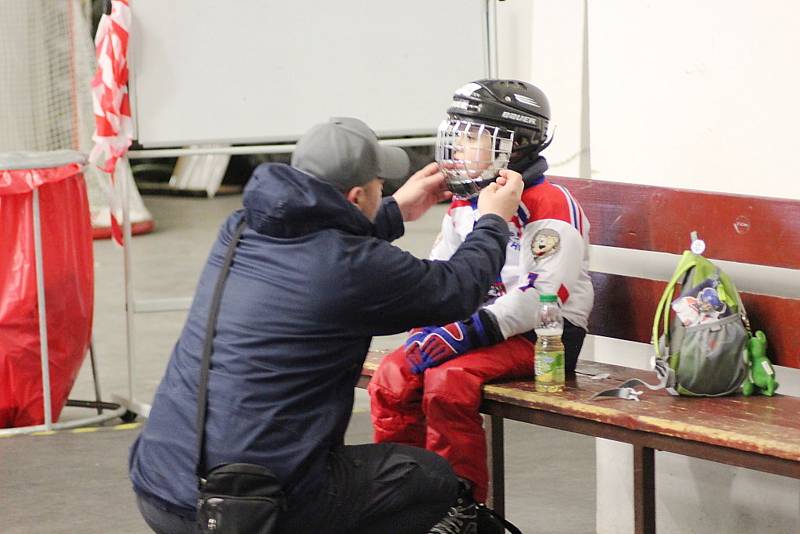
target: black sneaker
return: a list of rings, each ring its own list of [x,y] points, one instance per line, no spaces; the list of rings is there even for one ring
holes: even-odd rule
[[[478,534],[477,513],[477,506],[471,495],[468,487],[463,485],[455,504],[449,510],[446,516],[435,525],[431,529],[428,534]]]

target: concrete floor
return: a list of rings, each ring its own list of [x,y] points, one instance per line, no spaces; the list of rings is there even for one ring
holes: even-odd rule
[[[126,453],[140,426],[124,427],[116,420],[91,431],[62,431],[48,436],[20,436],[0,439],[0,501],[2,509],[2,533],[77,532],[90,534],[148,532],[138,514],[127,477]],[[585,534],[595,532],[595,450],[592,438],[508,421],[506,425],[507,497],[507,516],[526,533]],[[241,207],[241,196],[223,196],[212,199],[169,197],[145,197],[145,202],[158,224],[155,233],[134,237],[132,249],[135,300],[190,297],[219,224],[231,211]],[[104,397],[114,393],[128,397],[122,250],[109,241],[96,241],[95,246],[95,274],[96,282],[94,339]],[[141,402],[149,402],[162,375],[169,353],[183,325],[185,311],[135,315],[134,397]],[[424,258],[438,230],[444,206],[436,206],[421,220],[409,225],[398,245]],[[353,418],[347,437],[349,443],[368,443],[371,439],[367,396],[359,389]],[[90,399],[94,393],[87,363],[76,382],[71,398]],[[374,348],[391,348],[402,342],[403,335],[374,339]],[[64,421],[88,415],[86,410],[66,408],[60,420]]]

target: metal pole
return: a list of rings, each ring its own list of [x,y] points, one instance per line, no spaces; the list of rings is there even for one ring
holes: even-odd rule
[[[580,154],[580,160],[578,160],[578,175],[582,178],[592,178],[592,154],[591,115],[591,104],[589,100],[589,0],[584,0],[583,5],[583,56],[581,70],[581,123],[580,132],[581,138],[580,145],[581,149]]]
[[[123,218],[123,241],[124,280],[126,325],[126,337],[128,384],[128,399],[133,402],[134,396],[134,359],[135,355],[134,336],[134,309],[133,284],[131,262],[131,254],[132,234],[129,207],[128,180],[127,165],[118,165],[125,160],[117,160],[117,170],[123,170],[116,175],[121,177],[122,212]]]
[[[486,14],[485,18],[486,24],[487,48],[487,62],[488,74],[490,78],[498,78],[498,72],[497,18],[496,5],[496,0],[486,0]]]
[[[98,371],[96,363],[95,355],[93,345],[93,339],[91,339],[89,348],[92,374],[94,384],[95,394],[95,398],[97,405],[97,412],[100,416],[103,412]]]
[[[290,153],[294,151],[296,144],[274,144],[270,145],[260,145],[213,147],[177,148],[132,150],[127,153],[128,159],[153,158],[170,158],[184,156],[220,154],[228,155],[273,154]],[[379,140],[380,144],[391,146],[423,146],[435,144],[437,137],[419,137],[415,138],[404,138]]]
[[[44,405],[44,428],[49,431],[52,427],[52,407],[49,371],[49,359],[47,329],[46,307],[42,252],[41,229],[39,194],[38,188],[33,188],[33,220],[35,263],[37,286],[38,312],[39,326],[43,397]]]
[[[28,434],[40,432],[50,432],[93,425],[113,419],[121,416],[126,412],[126,407],[119,407],[100,415],[74,420],[52,424],[49,429],[45,425],[41,425],[3,429],[0,429],[0,437]]]

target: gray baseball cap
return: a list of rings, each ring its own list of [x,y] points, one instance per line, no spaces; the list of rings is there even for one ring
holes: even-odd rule
[[[353,187],[363,185],[377,177],[388,179],[398,179],[406,176],[409,169],[409,158],[401,148],[380,145],[373,130],[361,120],[347,117],[331,118],[328,122],[315,125],[300,138],[292,155],[291,165],[310,174],[342,191],[346,191]]]

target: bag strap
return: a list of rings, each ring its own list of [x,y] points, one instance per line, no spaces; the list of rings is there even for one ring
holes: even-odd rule
[[[738,313],[741,319],[749,338],[754,336],[751,327],[744,304],[742,300],[739,292],[732,280],[728,280],[735,293],[738,306]]]
[[[685,251],[672,277],[668,283],[657,306],[653,324],[652,335],[652,342],[655,348],[657,358],[662,358],[659,345],[659,323],[663,318],[663,330],[668,342],[669,330],[669,318],[670,314],[668,308],[672,300],[677,282],[681,277],[685,276],[688,271],[697,264],[697,257],[692,251]]]
[[[677,284],[681,277],[686,277],[690,269],[696,266],[698,256],[692,252],[687,250],[683,255],[671,278],[668,282],[657,306],[652,329],[652,341],[655,351],[655,356],[653,360],[653,368],[659,380],[659,384],[651,384],[635,378],[629,379],[616,387],[600,391],[592,395],[588,400],[597,400],[607,398],[619,398],[638,401],[640,396],[643,392],[635,388],[643,386],[651,390],[667,389],[670,394],[677,395],[677,391],[674,390],[675,375],[665,358],[661,353],[659,341],[659,326],[663,319],[663,330],[667,347],[669,342],[669,307]]]
[[[681,279],[681,284],[685,285],[688,281],[690,270],[698,265],[700,256],[688,250],[683,253],[682,257],[664,291],[656,309],[656,313],[654,317],[652,336],[652,342],[655,353],[652,362],[652,367],[659,380],[657,385],[642,384],[653,390],[660,389],[665,389],[672,395],[679,395],[675,387],[677,376],[667,360],[666,355],[661,353],[661,345],[659,341],[659,322],[662,322],[665,349],[669,348],[670,338],[670,328],[669,323],[670,313],[670,307],[674,294],[676,285]],[[631,392],[636,392],[631,387]]]
[[[205,476],[205,458],[204,451],[205,423],[207,407],[207,394],[211,355],[213,348],[213,340],[225,281],[230,268],[237,245],[246,225],[246,220],[242,218],[235,230],[227,249],[214,290],[210,304],[200,368],[200,377],[198,385],[197,434],[197,457],[196,472],[199,484]]]
[[[512,523],[503,517],[495,511],[487,507],[484,504],[480,503],[477,506],[479,510],[479,514],[482,512],[492,517],[503,525],[504,529],[514,534],[522,534],[521,530]]]

